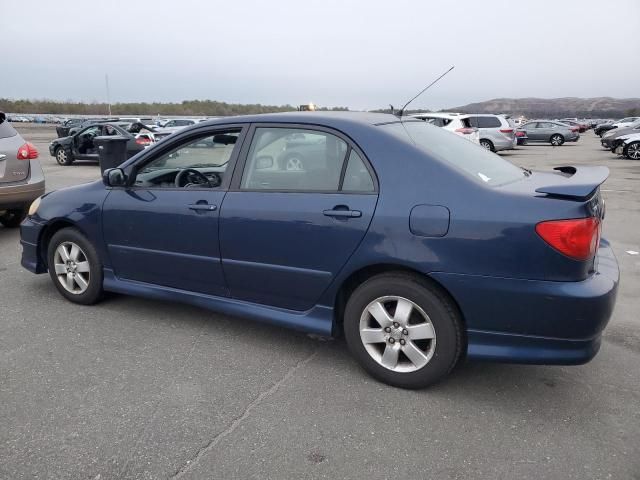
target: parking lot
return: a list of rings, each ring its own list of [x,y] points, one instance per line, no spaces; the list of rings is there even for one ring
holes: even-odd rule
[[[184,305],[114,295],[93,308],[70,304],[57,293],[47,275],[35,276],[20,267],[19,231],[0,229],[0,478],[399,478],[477,478],[640,479],[640,254],[640,209],[640,163],[621,159],[602,149],[598,138],[589,130],[578,142],[556,147],[546,144],[526,146],[500,154],[513,163],[531,169],[547,169],[561,165],[607,165],[612,174],[602,187],[607,209],[603,235],[611,242],[622,270],[617,304],[599,354],[590,364],[574,367],[523,366],[465,362],[447,380],[424,391],[406,391],[379,384],[363,372],[349,356],[343,341],[319,338],[221,315]],[[58,166],[48,153],[48,142],[56,136],[52,126],[22,126],[19,132],[38,148],[49,190],[99,179],[98,165],[78,162],[68,167]]]

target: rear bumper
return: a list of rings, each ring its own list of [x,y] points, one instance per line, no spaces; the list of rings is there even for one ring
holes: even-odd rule
[[[44,179],[36,183],[31,182],[27,183],[8,186],[4,186],[0,185],[0,209],[7,208],[22,208],[29,205],[34,200],[45,193],[45,184]]]
[[[453,296],[459,304],[467,326],[469,357],[502,362],[548,364],[576,364],[585,363],[592,359],[598,351],[602,332],[608,322],[614,307],[619,281],[619,271],[617,261],[608,243],[604,239],[599,249],[597,259],[597,272],[581,282],[557,282],[438,273],[432,274]]]

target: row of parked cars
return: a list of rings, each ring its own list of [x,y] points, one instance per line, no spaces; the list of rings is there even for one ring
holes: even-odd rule
[[[568,142],[578,141],[580,137],[580,132],[584,132],[589,127],[585,124],[570,119],[556,120],[521,120],[517,122],[506,115],[484,114],[471,114],[442,112],[415,113],[412,116],[455,133],[493,152],[512,149],[517,145],[523,145],[529,142],[543,142],[558,146]]]
[[[634,160],[640,160],[640,117],[626,117],[617,121],[598,125],[594,130],[601,138],[601,143],[603,147],[618,155]]]

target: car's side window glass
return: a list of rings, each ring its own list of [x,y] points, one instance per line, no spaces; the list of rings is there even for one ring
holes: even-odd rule
[[[227,166],[231,158],[240,134],[240,128],[227,131],[212,133],[191,139],[145,164],[137,173],[135,181],[135,186],[178,188],[215,188],[221,185],[227,170]]]
[[[345,141],[330,133],[320,131],[296,128],[271,128],[261,127],[256,129],[249,151],[241,182],[241,188],[250,190],[295,191],[338,191],[341,173],[348,147]]]
[[[374,192],[375,188],[373,180],[365,164],[360,156],[356,151],[352,149],[348,161],[343,182],[342,191],[365,192]]]

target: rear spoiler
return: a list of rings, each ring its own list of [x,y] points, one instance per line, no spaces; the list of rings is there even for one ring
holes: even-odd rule
[[[551,185],[538,188],[534,191],[552,196],[572,199],[577,200],[585,200],[591,197],[594,192],[609,176],[609,168],[602,166],[583,166],[579,167],[567,166],[553,168],[563,174],[558,176],[558,183]]]

